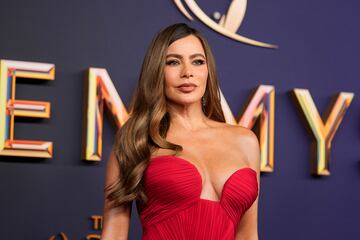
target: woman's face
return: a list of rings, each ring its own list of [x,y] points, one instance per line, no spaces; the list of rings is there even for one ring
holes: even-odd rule
[[[178,104],[186,104],[198,102],[201,104],[201,97],[204,95],[206,87],[208,75],[208,69],[204,49],[199,39],[193,35],[189,35],[189,36],[176,40],[168,47],[166,55],[166,63],[164,71],[165,79],[165,94],[167,99]]]

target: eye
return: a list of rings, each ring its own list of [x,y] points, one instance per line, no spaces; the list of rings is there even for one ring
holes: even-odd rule
[[[197,59],[193,61],[193,64],[196,65],[201,65],[205,64],[205,60],[201,59]]]
[[[171,60],[166,61],[166,65],[178,65],[179,63],[179,61],[173,59]]]

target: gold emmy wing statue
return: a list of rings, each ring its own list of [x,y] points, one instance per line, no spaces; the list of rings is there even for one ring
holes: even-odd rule
[[[251,39],[240,35],[236,33],[240,27],[245,15],[247,3],[247,0],[233,0],[230,4],[227,13],[222,15],[219,21],[220,22],[216,22],[204,13],[194,0],[184,0],[184,1],[188,7],[197,18],[209,27],[215,31],[227,37],[240,42],[251,45],[259,47],[268,48],[276,48],[279,46],[272,44],[266,43]],[[186,9],[181,0],[174,0],[175,4],[182,14],[190,20],[192,21],[194,20]]]

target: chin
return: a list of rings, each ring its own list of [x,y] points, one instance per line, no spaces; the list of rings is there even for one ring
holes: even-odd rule
[[[200,93],[197,93],[193,92],[195,93],[182,94],[178,94],[166,97],[172,102],[178,104],[192,104],[197,102],[201,102],[201,97],[203,96],[198,94]]]
[[[179,99],[176,101],[178,104],[182,104],[187,105],[196,103],[202,100],[200,99],[202,98],[190,98],[192,99],[188,98],[190,99]]]

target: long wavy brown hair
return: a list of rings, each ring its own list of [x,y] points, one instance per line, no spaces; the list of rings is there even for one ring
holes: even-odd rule
[[[142,66],[138,82],[129,107],[129,117],[125,124],[117,131],[115,138],[114,151],[120,170],[119,177],[117,181],[105,187],[105,193],[107,198],[111,203],[113,207],[118,207],[127,205],[134,200],[138,200],[141,205],[147,201],[143,186],[143,174],[154,151],[159,148],[174,150],[175,154],[183,150],[181,146],[166,140],[167,132],[169,128],[171,120],[168,112],[166,103],[164,77],[164,70],[166,59],[166,54],[168,46],[177,40],[190,35],[196,36],[201,42],[205,52],[209,72],[204,96],[206,104],[203,108],[204,114],[210,119],[221,122],[225,122],[224,116],[220,102],[220,94],[214,59],[212,52],[206,39],[196,30],[183,23],[179,23],[167,27],[161,31],[155,36],[147,50]]]

